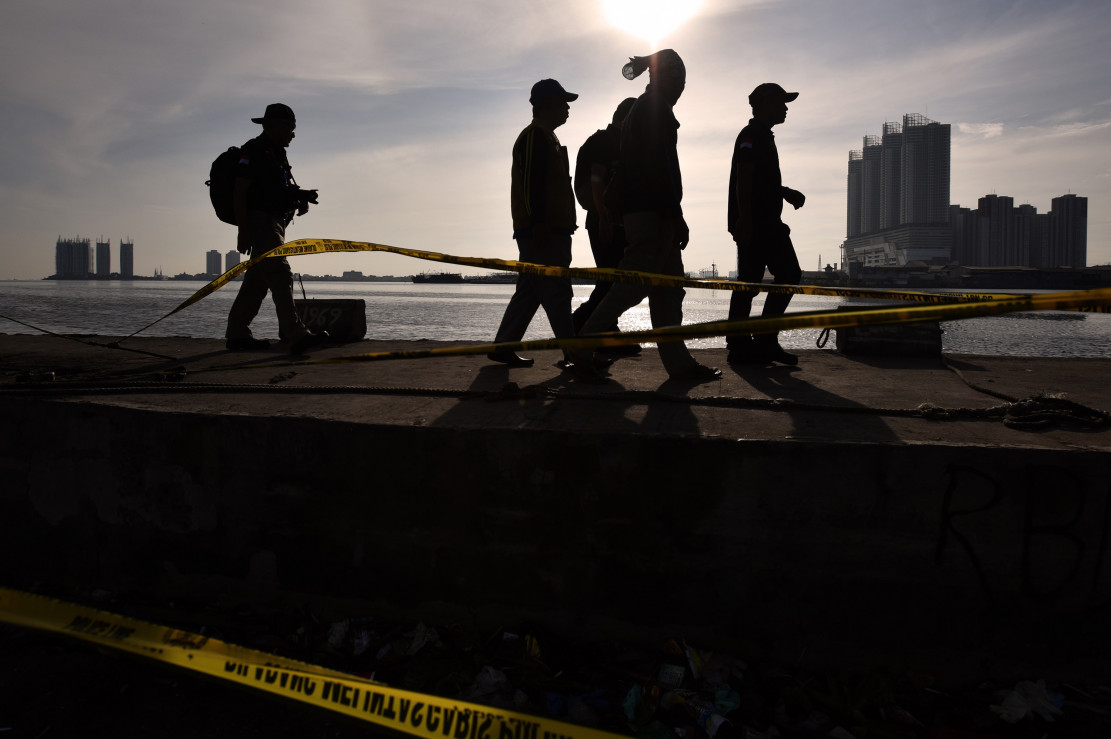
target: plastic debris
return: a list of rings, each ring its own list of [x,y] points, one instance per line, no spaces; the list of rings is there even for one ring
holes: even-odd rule
[[[881,709],[880,713],[882,718],[886,721],[895,724],[909,727],[922,728],[923,724],[917,720],[914,716],[904,709],[898,706],[891,706]]]
[[[729,722],[724,716],[716,712],[712,704],[701,698],[695,691],[683,690],[673,690],[665,694],[662,701],[664,707],[670,709],[681,708],[691,718],[695,721],[696,725],[710,737],[714,737],[721,726]]]
[[[335,622],[330,625],[327,640],[328,645],[334,649],[339,649],[345,640],[349,629],[349,623],[346,619],[342,621]]]
[[[942,685],[932,674],[803,670],[798,660],[789,667],[767,662],[747,663],[722,651],[703,649],[679,639],[637,644],[614,640],[581,645],[532,623],[485,632],[466,621],[458,624],[393,623],[356,616],[331,623],[308,614],[290,625],[310,659],[393,685],[558,719],[644,739],[787,739],[793,737],[848,739],[899,739],[995,737],[1041,737],[1043,733],[1032,721],[1052,721],[1061,736],[1111,736],[1111,690],[1098,686],[1061,683],[1069,702],[1042,683]]]
[[[359,656],[368,650],[374,634],[370,619],[364,618],[346,619],[330,624],[327,637],[327,643],[330,648],[338,653]]]
[[[697,681],[703,679],[703,668],[705,663],[712,657],[712,653],[703,653],[691,647],[684,641],[683,645],[684,651],[688,659],[692,678]]]
[[[526,635],[525,640],[525,653],[527,657],[540,661],[541,659],[541,654],[539,642],[533,635]]]
[[[506,691],[511,687],[505,673],[491,666],[487,665],[479,672],[470,688],[462,693],[460,697],[466,700],[477,700],[485,702],[484,700]]]
[[[1000,705],[992,705],[991,710],[1006,722],[1014,724],[1028,717],[1036,716],[1048,722],[1054,722],[1054,717],[1062,715],[1063,695],[1046,690],[1045,680],[1039,680],[1038,682],[1024,681],[1017,684],[1005,697]]]
[[[681,686],[686,676],[686,671],[684,667],[677,665],[665,663],[661,665],[657,675],[657,681],[660,685],[671,688],[677,688]]]
[[[427,626],[421,622],[414,630],[405,635],[411,641],[406,652],[410,656],[416,654],[429,643],[438,640],[439,636],[436,629]]]
[[[857,739],[857,737],[852,733],[839,726],[836,726],[827,733],[827,736],[831,737],[834,739]]]

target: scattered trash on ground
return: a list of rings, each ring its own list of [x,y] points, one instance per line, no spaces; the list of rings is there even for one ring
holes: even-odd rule
[[[804,660],[792,668],[757,663],[686,641],[681,635],[657,643],[637,644],[614,640],[588,644],[572,643],[540,625],[523,623],[483,632],[472,624],[399,623],[359,613],[339,620],[324,619],[307,610],[278,610],[264,617],[248,607],[231,614],[184,607],[172,606],[180,627],[215,635],[224,640],[345,671],[405,689],[550,717],[644,739],[782,739],[828,737],[838,739],[1020,739],[1111,737],[1111,674],[1099,686],[1056,683],[1031,675],[1031,679],[1009,684],[940,685],[928,672],[827,672],[806,670]],[[113,598],[100,590],[92,598],[101,603]],[[144,614],[147,619],[164,622],[165,610],[158,614]],[[142,606],[129,609],[135,617],[144,617]],[[210,616],[206,623],[185,623]]]

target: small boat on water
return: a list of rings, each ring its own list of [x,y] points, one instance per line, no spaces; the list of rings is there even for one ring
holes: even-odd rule
[[[418,283],[455,284],[463,282],[463,277],[461,273],[453,273],[439,272],[433,273],[427,272],[423,272],[417,275],[412,275],[411,279],[413,283]]]

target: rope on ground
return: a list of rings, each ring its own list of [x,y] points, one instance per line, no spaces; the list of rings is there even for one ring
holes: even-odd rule
[[[53,337],[69,340],[89,346],[101,348],[117,349],[168,360],[173,360],[176,358],[151,352],[121,346],[119,341],[109,343],[86,340],[74,335],[63,334],[51,331],[5,315],[0,315],[0,319],[7,320],[12,322]]]
[[[972,390],[1006,401],[1005,412],[1002,421],[1006,426],[1020,430],[1045,430],[1057,425],[1086,430],[1101,430],[1111,426],[1111,414],[1066,399],[1058,395],[1042,394],[1024,399],[1020,399],[982,386],[972,382],[955,366],[942,356],[943,365],[952,372]]]
[[[1061,397],[1043,395],[1011,403],[1003,420],[1004,425],[1018,430],[1039,431],[1058,426],[1070,427],[1078,430],[1097,431],[1111,427],[1111,414],[1088,407]]]
[[[967,386],[971,389],[976,391],[1011,403],[1018,402],[1018,398],[978,385],[969,380],[961,371],[943,356],[942,361],[944,367],[952,372]]]

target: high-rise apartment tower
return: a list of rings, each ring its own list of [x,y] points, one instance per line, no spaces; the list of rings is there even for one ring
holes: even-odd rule
[[[120,245],[120,277],[126,279],[134,278],[134,244],[128,237],[128,240],[121,240]]]

